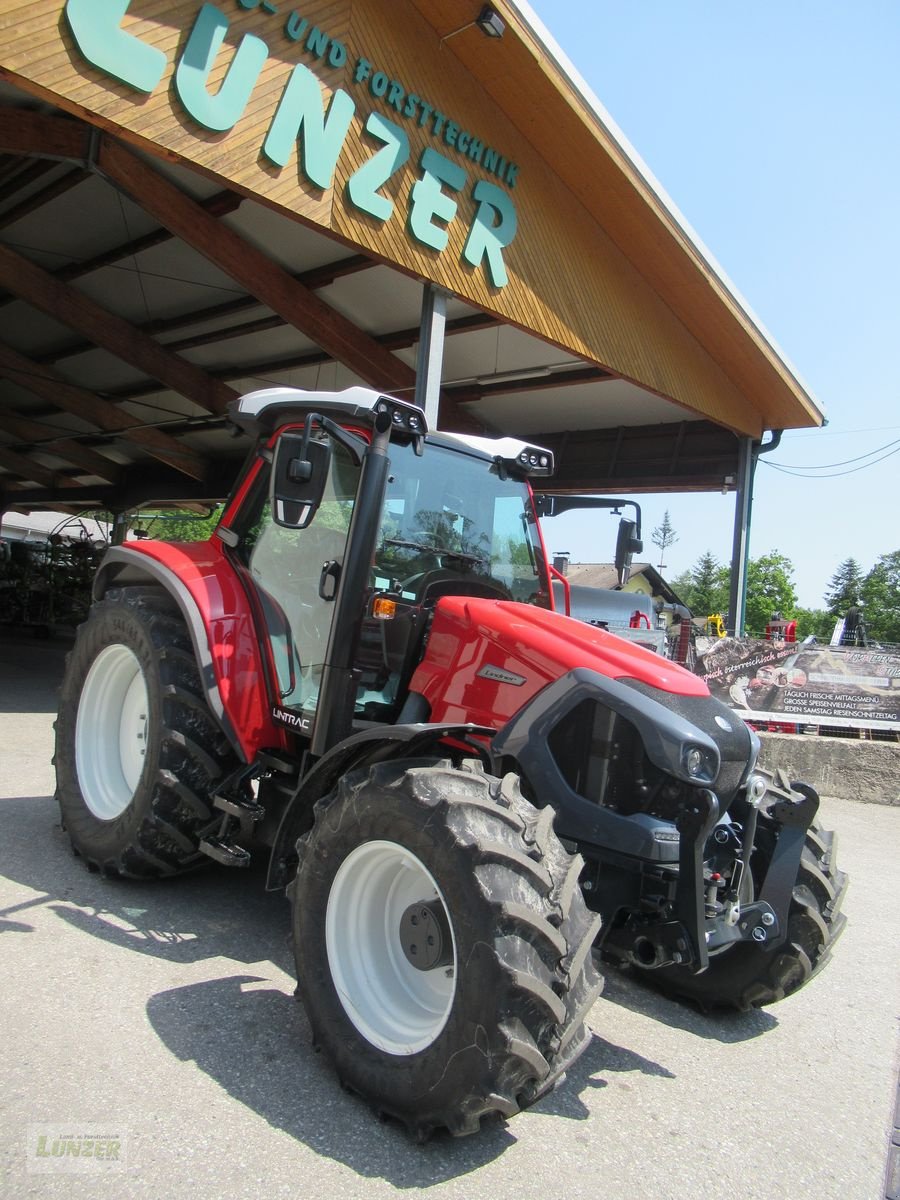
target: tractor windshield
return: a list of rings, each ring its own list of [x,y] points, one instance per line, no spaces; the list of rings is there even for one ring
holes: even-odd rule
[[[545,566],[528,488],[519,480],[501,477],[498,466],[474,455],[430,443],[420,458],[410,446],[393,445],[390,450],[391,468],[379,538],[375,552],[376,586],[417,599],[422,580],[461,578],[494,586],[499,594],[518,601],[549,605]]]

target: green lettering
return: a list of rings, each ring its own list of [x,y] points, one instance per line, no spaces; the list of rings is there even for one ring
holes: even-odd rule
[[[307,37],[306,44],[306,50],[319,58],[323,57],[328,49],[329,41],[328,35],[315,25],[310,31]]]
[[[508,280],[502,252],[512,241],[517,231],[517,214],[514,204],[505,192],[494,184],[482,180],[477,182],[473,190],[473,195],[479,206],[463,250],[463,259],[475,268],[486,258],[488,271],[493,285],[498,288],[505,286]],[[495,224],[495,216],[499,216],[499,222]]]
[[[285,33],[288,38],[295,41],[299,41],[302,37],[307,28],[308,24],[307,18],[301,16],[294,10],[287,19],[285,27]]]
[[[287,164],[295,144],[299,143],[298,154],[304,175],[321,190],[330,187],[337,161],[344,143],[355,108],[353,99],[341,89],[334,90],[326,114],[323,110],[323,98],[318,80],[304,64],[297,64],[292,72],[273,119],[263,146],[263,153],[280,167]]]
[[[398,113],[402,113],[402,103],[405,97],[405,89],[395,80],[391,80],[387,96],[387,104],[393,107]]]
[[[423,152],[420,161],[424,174],[414,185],[411,191],[411,204],[409,216],[409,229],[416,240],[440,252],[447,246],[448,232],[433,223],[433,217],[447,225],[455,217],[458,203],[441,189],[442,182],[457,191],[464,185],[466,178],[465,170],[431,148],[426,148]]]
[[[242,115],[268,54],[267,44],[250,33],[243,37],[217,94],[213,96],[206,90],[209,76],[230,24],[229,20],[213,4],[205,4],[199,12],[175,74],[175,89],[186,110],[198,123],[211,130],[220,131],[231,129]]]
[[[348,197],[355,206],[382,221],[389,219],[393,210],[393,200],[382,195],[379,190],[395,172],[409,158],[409,141],[403,130],[379,114],[372,112],[368,117],[365,127],[366,132],[384,143],[383,147],[370,159],[351,175],[347,183]]]
[[[46,1135],[39,1135],[36,1151],[36,1155],[41,1157],[50,1156],[50,1152],[46,1148]]]
[[[132,0],[108,0],[99,6],[95,0],[67,0],[65,14],[74,40],[84,58],[95,67],[140,92],[152,93],[159,83],[168,63],[165,52],[146,44],[119,28]]]

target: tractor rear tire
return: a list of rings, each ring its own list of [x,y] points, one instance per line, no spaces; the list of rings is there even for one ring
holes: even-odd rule
[[[836,867],[836,836],[814,822],[808,831],[789,910],[787,941],[769,951],[757,943],[741,942],[712,957],[706,971],[696,976],[678,966],[643,972],[648,982],[674,998],[692,1001],[705,1011],[726,1008],[742,1011],[763,1007],[787,997],[808,982],[827,962],[847,919],[840,911],[847,876]],[[774,847],[774,835],[761,832],[751,864],[755,881],[764,879]]]
[[[142,878],[170,876],[209,862],[198,848],[200,839],[215,822],[210,796],[218,779],[238,765],[238,759],[207,706],[188,630],[175,604],[162,589],[129,587],[114,590],[92,607],[67,661],[56,728],[57,800],[73,847],[91,869],[109,875]]]
[[[522,797],[516,776],[494,779],[472,762],[455,769],[448,761],[384,762],[346,775],[334,792],[316,804],[314,827],[298,841],[299,867],[291,892],[299,995],[305,1005],[316,1043],[333,1061],[342,1085],[366,1099],[380,1114],[398,1118],[421,1141],[441,1127],[458,1136],[476,1132],[485,1115],[513,1116],[551,1089],[591,1040],[584,1022],[603,984],[590,957],[600,918],[587,911],[578,882],[583,860],[568,853],[552,831],[553,809],[537,810]]]

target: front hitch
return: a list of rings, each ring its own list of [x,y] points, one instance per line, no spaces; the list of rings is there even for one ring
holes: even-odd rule
[[[776,845],[759,894],[760,902],[769,905],[776,915],[779,936],[766,938],[766,949],[772,949],[783,941],[787,935],[789,910],[806,840],[806,835],[816,816],[820,802],[818,794],[812,786],[801,783],[791,784],[780,770],[775,781],[769,783],[767,794],[762,803],[762,812],[778,826]]]
[[[719,799],[710,789],[697,789],[676,820],[676,825],[679,835],[679,870],[676,894],[676,911],[690,946],[690,971],[698,974],[707,968],[709,961],[706,937],[704,877],[704,854],[708,839],[719,819]]]

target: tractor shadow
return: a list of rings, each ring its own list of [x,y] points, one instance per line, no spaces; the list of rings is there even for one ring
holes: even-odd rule
[[[27,934],[33,927],[27,923],[27,910],[43,906],[72,928],[125,950],[180,964],[190,964],[221,956],[239,963],[270,961],[288,973],[293,973],[289,912],[283,893],[265,892],[266,856],[259,853],[248,870],[230,870],[214,865],[174,879],[143,882],[105,877],[87,870],[83,861],[74,854],[59,823],[59,811],[52,797],[24,797],[0,800],[0,842],[4,847],[2,875],[40,895],[0,911],[0,932]]]
[[[398,1121],[380,1122],[366,1103],[340,1086],[327,1058],[315,1052],[304,1011],[294,998],[252,975],[238,975],[167,990],[149,998],[147,1016],[160,1041],[181,1061],[192,1062],[238,1102],[253,1111],[272,1127],[307,1145],[319,1155],[344,1164],[363,1178],[382,1178],[398,1189],[417,1189],[462,1176],[489,1163],[518,1142],[502,1123],[486,1122],[478,1135],[457,1140],[442,1132],[419,1146]]]
[[[214,959],[226,959],[220,978],[159,991],[146,1001],[148,1018],[158,1038],[179,1061],[190,1062],[268,1124],[367,1178],[383,1178],[397,1188],[421,1188],[466,1175],[514,1148],[531,1115],[523,1114],[510,1128],[501,1122],[486,1122],[478,1136],[456,1140],[445,1133],[418,1147],[398,1122],[379,1123],[365,1103],[341,1089],[328,1061],[315,1052],[304,1011],[290,993],[290,985],[256,975],[262,963],[271,963],[293,979],[289,908],[281,893],[265,893],[265,856],[244,872],[215,867],[176,879],[146,883],[108,879],[88,872],[71,850],[51,796],[7,799],[0,801],[0,844],[4,845],[3,875],[37,893],[0,911],[3,945],[13,952],[17,937],[29,937],[31,914],[47,910],[73,930],[130,952],[187,965]],[[574,1121],[602,1120],[604,1102],[598,1095],[614,1073],[639,1073],[662,1082],[675,1078],[667,1067],[595,1035],[561,1087],[540,1100],[531,1112]],[[702,1036],[731,1042],[755,1036],[775,1023],[767,1014],[755,1013],[717,1021],[675,1004],[609,969],[604,998]]]
[[[690,1001],[680,1002],[669,998],[638,978],[628,969],[604,963],[601,968],[605,980],[603,999],[619,1006],[698,1037],[726,1044],[737,1044],[763,1035],[779,1027],[778,1019],[767,1010],[753,1009],[747,1012],[720,1010],[706,1013]]]
[[[303,1008],[290,996],[252,975],[238,975],[167,990],[150,998],[146,1015],[159,1038],[180,1061],[192,1062],[237,1101],[261,1116],[269,1125],[306,1144],[319,1155],[341,1162],[363,1177],[382,1178],[395,1187],[419,1189],[465,1175],[495,1159],[516,1145],[518,1130],[524,1133],[530,1115],[517,1116],[513,1131],[502,1121],[486,1120],[477,1135],[457,1140],[441,1131],[423,1145],[417,1145],[398,1121],[379,1122],[364,1101],[341,1089],[326,1057],[315,1052]],[[540,1100],[530,1112],[580,1121],[598,1117],[595,1102],[586,1103],[581,1097],[606,1087],[610,1072],[637,1072],[662,1079],[676,1078],[666,1067],[595,1036],[559,1088]]]

